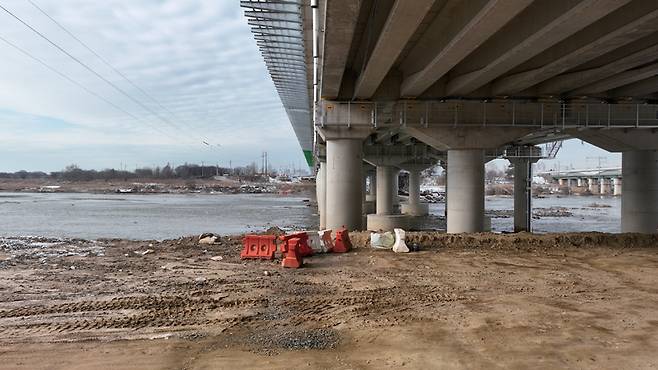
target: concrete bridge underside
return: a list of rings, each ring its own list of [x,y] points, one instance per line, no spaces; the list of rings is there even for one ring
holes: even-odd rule
[[[301,23],[307,93],[311,102],[314,154],[320,164],[319,193],[323,226],[333,228],[345,225],[355,230],[369,226],[363,217],[365,166],[376,166],[377,182],[391,183],[387,178],[405,163],[441,163],[448,168],[447,228],[450,233],[483,231],[484,163],[495,153],[520,150],[534,153],[513,157],[517,189],[515,230],[526,230],[530,210],[528,184],[536,145],[575,137],[612,152],[623,152],[622,231],[654,233],[658,231],[658,105],[658,36],[658,2],[639,0],[413,0],[298,0]],[[377,213],[389,222],[396,211],[387,204],[391,193],[377,183]],[[376,150],[380,157],[365,161]],[[271,41],[284,45],[292,39]]]

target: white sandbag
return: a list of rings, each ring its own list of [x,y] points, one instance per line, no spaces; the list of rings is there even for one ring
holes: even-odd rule
[[[388,232],[383,232],[379,233],[375,232],[371,233],[370,238],[370,243],[371,247],[379,249],[391,249],[395,242],[395,236],[391,232],[387,231]]]
[[[395,228],[394,230],[395,236],[395,240],[394,244],[392,248],[394,252],[399,253],[406,253],[410,251],[405,241],[406,234],[404,230],[403,229]]]

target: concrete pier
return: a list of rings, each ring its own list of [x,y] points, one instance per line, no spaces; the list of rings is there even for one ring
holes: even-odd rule
[[[609,179],[604,178],[600,178],[599,180],[600,194],[603,195],[607,195],[611,194],[611,184]]]
[[[530,159],[526,158],[517,158],[509,160],[514,164],[514,232],[531,231],[531,215],[532,211],[531,202],[531,186],[532,182],[531,167],[532,163]]]
[[[409,192],[408,201],[401,204],[401,213],[413,216],[425,216],[429,214],[429,204],[420,202],[421,172],[431,166],[428,164],[403,164],[401,167],[409,172],[409,185],[408,183]]]
[[[394,213],[394,197],[397,197],[397,191],[394,191],[394,187],[397,183],[396,179],[398,175],[398,169],[392,166],[377,166],[377,182],[376,211],[377,215],[389,215]]]
[[[362,139],[327,139],[326,151],[327,155],[326,187],[326,228],[337,229],[344,226],[351,230],[362,230],[362,196],[363,184]]]
[[[639,150],[637,151],[626,151],[622,153],[622,169],[624,185],[624,191],[622,195],[622,232],[658,233],[658,151],[654,150]]]
[[[600,189],[598,181],[596,178],[588,178],[588,189],[591,194],[598,194],[600,193]]]
[[[320,229],[322,230],[326,228],[326,169],[326,161],[319,161],[319,168],[317,172],[316,179],[316,195],[318,207],[318,211],[320,220]]]
[[[622,195],[622,179],[620,178],[614,178],[613,181],[613,195],[618,196]]]
[[[400,205],[399,188],[399,179],[400,169],[396,168],[395,176],[393,176],[393,209],[393,213],[396,214],[400,214],[401,209]]]
[[[409,187],[408,194],[409,192],[408,200],[409,205],[418,205],[420,202],[420,174],[421,170],[416,168],[411,168],[409,171]]]
[[[364,196],[363,209],[363,213],[366,215],[375,212],[376,202],[376,188],[375,190],[376,182],[376,170],[372,169],[371,166],[366,166],[365,170],[364,182],[364,186],[369,185],[366,190]]]
[[[448,150],[447,154],[449,166],[448,171],[447,188],[450,195],[447,201],[447,233],[456,233],[482,232],[484,228],[484,149],[462,149],[460,150]]]

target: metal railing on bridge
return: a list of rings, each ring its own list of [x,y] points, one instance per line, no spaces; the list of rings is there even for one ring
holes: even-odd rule
[[[435,101],[360,102],[345,102],[323,101],[320,107],[318,126],[349,126],[367,125],[375,127],[406,126],[483,126],[519,126],[560,129],[589,127],[594,128],[658,128],[658,105],[652,104],[563,103],[525,102]]]

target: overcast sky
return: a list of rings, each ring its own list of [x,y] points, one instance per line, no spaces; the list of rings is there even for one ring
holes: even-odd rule
[[[0,159],[0,171],[33,170],[54,171],[74,163],[84,168],[133,167],[187,162],[242,165],[259,161],[262,151],[268,151],[270,162],[276,167],[304,164],[304,159],[237,0],[31,0],[109,63],[110,67],[61,29],[27,0],[0,0],[0,4],[19,17],[140,103],[136,103],[54,47],[0,8]],[[607,156],[606,165],[617,165],[620,158],[572,140],[558,157],[562,166],[595,166],[597,161],[586,157]],[[13,44],[71,78],[84,87],[76,85],[7,44],[3,39]],[[122,78],[113,68],[128,78],[134,85]],[[102,97],[91,95],[85,88]]]

